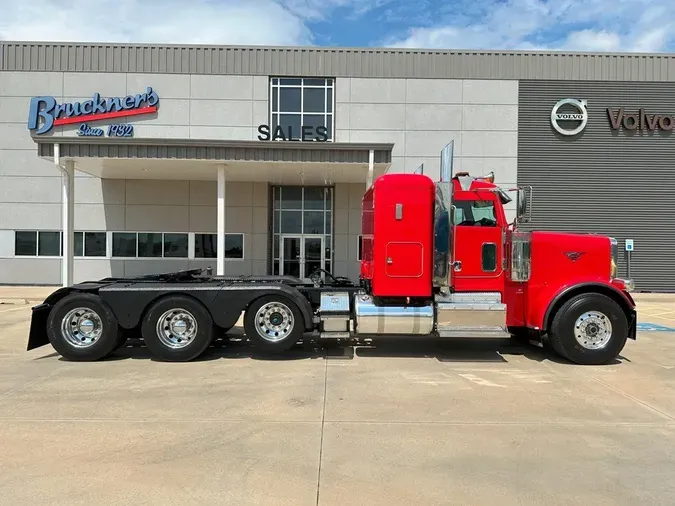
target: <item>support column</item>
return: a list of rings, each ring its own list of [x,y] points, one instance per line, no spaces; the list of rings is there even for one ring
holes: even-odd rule
[[[226,175],[225,166],[223,165],[218,166],[217,199],[217,275],[221,276],[224,275],[225,257],[225,223],[226,219],[225,210]]]
[[[369,152],[369,161],[367,178],[366,185],[366,189],[367,189],[373,184],[374,172],[374,150],[371,149]]]
[[[65,168],[62,169],[62,235],[63,239],[62,264],[62,282],[63,286],[69,286],[73,284],[74,259],[74,161],[65,161]]]

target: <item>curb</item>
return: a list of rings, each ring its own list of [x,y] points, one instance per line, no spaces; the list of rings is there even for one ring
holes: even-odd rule
[[[0,300],[0,306],[18,306],[22,305],[31,306],[36,305],[42,303],[36,299],[16,298],[5,298]]]

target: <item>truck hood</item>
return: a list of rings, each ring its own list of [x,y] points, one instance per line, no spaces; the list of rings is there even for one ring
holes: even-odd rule
[[[540,269],[554,270],[566,276],[570,279],[583,279],[609,282],[612,269],[612,259],[610,237],[601,235],[588,233],[573,233],[549,231],[532,231],[532,262]]]

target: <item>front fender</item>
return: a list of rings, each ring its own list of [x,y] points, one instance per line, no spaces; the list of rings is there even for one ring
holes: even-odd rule
[[[540,313],[540,318],[535,318],[538,322],[538,326],[543,332],[547,331],[557,308],[561,306],[565,301],[574,296],[583,293],[600,293],[606,295],[616,301],[621,307],[626,315],[629,326],[629,338],[636,339],[636,310],[635,303],[631,296],[626,292],[619,289],[611,283],[606,283],[599,281],[589,281],[576,283],[562,288],[556,293],[545,307],[545,311]]]

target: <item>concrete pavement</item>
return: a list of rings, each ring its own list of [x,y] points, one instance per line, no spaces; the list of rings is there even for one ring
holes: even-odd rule
[[[629,341],[618,363],[600,367],[573,366],[533,347],[517,347],[503,341],[449,342],[397,341],[352,349],[299,347],[282,360],[257,357],[240,341],[241,329],[234,329],[234,343],[211,349],[203,359],[185,364],[156,363],[139,344],[124,348],[107,360],[95,363],[65,363],[49,346],[25,352],[30,308],[24,305],[0,306],[0,324],[4,330],[0,349],[0,504],[134,504],[331,505],[360,504],[488,505],[593,504],[608,505],[669,504],[675,492],[675,333],[641,332],[637,342]]]

